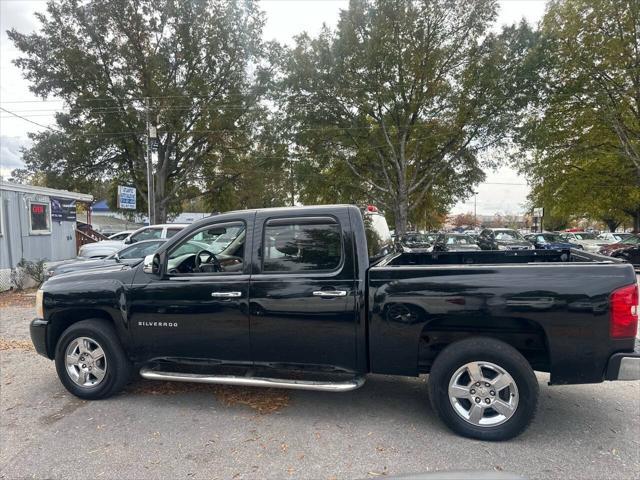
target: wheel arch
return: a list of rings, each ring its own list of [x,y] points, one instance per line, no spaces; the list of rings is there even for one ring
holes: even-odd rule
[[[116,328],[116,322],[112,315],[107,310],[100,308],[70,308],[54,312],[49,319],[49,327],[47,333],[47,350],[51,359],[55,358],[55,352],[57,343],[64,331],[72,325],[80,321],[91,319],[101,319],[115,326]]]
[[[522,318],[502,318],[492,323],[480,325],[476,322],[471,322],[467,319],[454,320],[450,318],[440,320],[436,319],[425,324],[420,333],[418,352],[418,369],[420,373],[428,373],[435,359],[444,348],[458,341],[473,337],[486,337],[501,341],[513,347],[524,356],[534,370],[549,372],[551,368],[551,355],[547,335],[543,327],[537,322]]]

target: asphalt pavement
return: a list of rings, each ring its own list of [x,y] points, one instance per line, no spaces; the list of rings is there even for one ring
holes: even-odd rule
[[[39,356],[28,347],[28,321],[34,312],[26,306],[1,306],[0,335],[0,478],[67,478],[118,479],[192,478],[221,479],[303,478],[319,479],[368,478],[447,470],[511,471],[532,479],[640,479],[640,382],[608,382],[603,384],[547,387],[548,375],[539,374],[541,394],[537,418],[527,432],[513,440],[496,444],[460,438],[446,429],[429,406],[426,379],[371,376],[361,389],[347,393],[333,393],[255,389],[144,381],[138,379],[121,394],[108,400],[86,402],[69,395],[58,381],[53,362]]]

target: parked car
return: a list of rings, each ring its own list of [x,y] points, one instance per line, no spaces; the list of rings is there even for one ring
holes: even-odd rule
[[[133,231],[135,230],[127,230],[119,232],[118,232],[109,236],[108,237],[109,240],[118,240],[116,241],[124,240],[130,235],[135,232]]]
[[[563,241],[582,246],[585,251],[597,253],[601,247],[612,242],[599,239],[595,233],[587,232],[563,232],[559,234]]]
[[[436,237],[436,234],[429,233],[425,234],[417,232],[408,232],[399,238],[398,247],[397,247],[399,251],[407,253],[412,252],[416,253],[421,252],[430,252]]]
[[[549,383],[563,385],[640,379],[640,352],[633,352],[637,329],[638,287],[632,266],[572,249],[565,262],[558,251],[489,251],[425,253],[421,255],[393,253],[381,258],[366,240],[382,236],[367,233],[363,215],[356,206],[320,206],[236,211],[205,218],[184,229],[133,268],[122,264],[52,277],[36,293],[36,317],[29,328],[36,351],[54,361],[59,378],[68,391],[83,399],[103,399],[123,389],[134,370],[147,379],[278,387],[339,392],[361,387],[368,373],[405,376],[427,374],[431,405],[446,425],[459,434],[485,440],[504,440],[523,432],[534,418],[540,386],[533,370],[550,372]],[[232,230],[237,233],[218,254],[204,248],[191,255],[179,251],[189,241],[207,242]]]
[[[157,239],[166,239],[170,238],[189,224],[161,224],[143,227],[131,233],[123,240],[108,240],[82,245],[79,250],[78,257],[85,258],[95,259],[104,258],[120,250],[123,246],[144,240]]]
[[[481,231],[478,237],[477,242],[482,250],[532,250],[534,249],[533,245],[529,242],[518,232],[516,230],[504,228],[486,228]]]
[[[574,248],[583,249],[582,245],[564,241],[558,233],[548,232],[544,232],[542,233],[537,233],[526,235],[525,238],[534,245],[535,249],[569,249]]]
[[[433,246],[433,251],[436,252],[440,251],[445,252],[468,251],[480,250],[480,248],[475,241],[468,235],[460,233],[444,233],[437,236]]]
[[[602,246],[599,250],[599,253],[603,255],[611,255],[615,250],[627,248],[631,246],[640,244],[640,235],[632,235],[627,237],[623,240],[619,242]]]
[[[640,243],[635,243],[637,244],[626,246],[628,247],[617,249],[611,253],[611,257],[620,259],[633,265],[636,270],[640,272]]]
[[[47,279],[56,275],[60,275],[66,273],[101,268],[107,266],[111,266],[115,264],[134,265],[140,261],[146,256],[154,252],[160,245],[166,241],[166,239],[158,239],[154,240],[144,240],[128,246],[104,258],[92,260],[88,259],[80,259],[72,260],[57,265],[48,270],[46,275]]]

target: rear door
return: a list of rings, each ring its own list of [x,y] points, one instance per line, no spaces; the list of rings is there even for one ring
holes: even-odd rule
[[[353,242],[349,234],[350,228],[348,212],[308,214],[292,215],[291,210],[280,213],[271,211],[259,212],[256,218],[254,234],[254,267],[250,284],[250,315],[252,358],[257,365],[309,365],[333,367],[349,370],[356,370],[356,314]]]

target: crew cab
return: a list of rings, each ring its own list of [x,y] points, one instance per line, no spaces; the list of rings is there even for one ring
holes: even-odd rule
[[[72,394],[85,399],[103,399],[121,390],[135,372],[148,379],[278,387],[337,392],[359,388],[369,373],[403,376],[428,375],[429,398],[435,411],[452,430],[465,436],[488,440],[508,439],[524,431],[535,416],[539,386],[534,370],[549,372],[551,385],[640,379],[640,353],[634,351],[638,317],[638,290],[632,265],[575,250],[539,250],[395,253],[389,248],[389,229],[375,218],[353,206],[339,205],[235,211],[204,218],[179,232],[138,265],[122,265],[52,277],[37,293],[37,318],[31,322],[31,337],[37,352],[54,361],[61,382]],[[198,252],[184,254],[183,244],[202,245]]]

